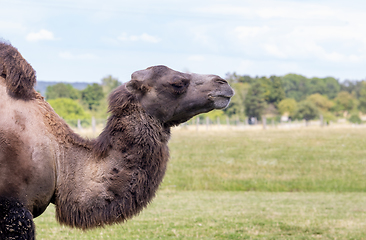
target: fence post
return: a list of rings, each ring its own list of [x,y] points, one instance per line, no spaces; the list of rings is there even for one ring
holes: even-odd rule
[[[320,124],[322,128],[324,126],[323,119],[323,115],[321,113],[320,118]]]
[[[264,115],[262,118],[263,129],[265,130],[266,128],[266,118]]]
[[[199,127],[200,121],[199,117],[196,117],[196,130],[197,132]]]
[[[94,135],[96,132],[96,121],[94,116],[92,116],[92,131]]]
[[[77,126],[79,131],[83,130],[82,129],[81,122],[79,118],[77,121]]]

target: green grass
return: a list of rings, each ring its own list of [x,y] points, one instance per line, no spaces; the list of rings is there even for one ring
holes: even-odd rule
[[[37,233],[37,239],[56,239],[60,240],[67,239],[320,239],[366,239],[366,193],[297,193],[239,192],[203,191],[167,191],[160,191],[153,203],[138,216],[123,224],[85,232],[57,225],[54,215],[54,207],[50,207],[45,214],[36,219]]]
[[[163,189],[189,190],[253,191],[267,191],[276,192],[281,191],[334,192],[366,192],[366,128],[346,129],[304,128],[290,130],[242,131],[222,131],[212,132],[174,131],[170,144],[171,152],[171,158],[163,185]]]
[[[36,219],[37,239],[261,239],[366,239],[366,128],[340,129],[302,128],[304,129],[253,131],[218,131],[214,132],[174,130],[170,144],[171,158],[161,189],[151,205],[138,216],[122,224],[84,232],[59,225],[55,220],[54,207],[50,206],[44,214]]]

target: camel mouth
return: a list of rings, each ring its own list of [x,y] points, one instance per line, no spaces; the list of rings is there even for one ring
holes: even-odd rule
[[[213,100],[220,99],[225,99],[230,101],[230,100],[233,95],[225,95],[227,94],[223,95],[214,95],[210,94],[209,96],[208,94],[209,99]]]
[[[208,94],[208,97],[211,99],[223,99],[230,100],[232,96],[233,98],[234,92],[234,91],[231,87],[227,85],[227,88],[225,88],[221,90],[217,91],[214,91]]]
[[[229,100],[231,99],[232,95],[228,96],[230,95],[219,95],[215,97],[220,98],[225,98]]]
[[[229,104],[232,96],[224,95],[217,95],[215,96],[211,95],[210,94],[209,99],[213,101],[215,110],[216,109],[225,109]]]

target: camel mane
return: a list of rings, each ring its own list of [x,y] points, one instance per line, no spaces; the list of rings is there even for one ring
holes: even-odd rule
[[[1,77],[5,78],[6,85],[10,96],[17,99],[30,100],[35,98],[35,92],[33,88],[36,82],[36,72],[32,67],[22,56],[15,47],[14,47],[9,43],[0,42],[0,65],[2,65],[2,70],[0,67],[0,71]]]
[[[105,157],[108,153],[108,152],[112,147],[112,139],[114,135],[118,132],[125,132],[126,125],[121,122],[121,117],[133,116],[137,112],[142,112],[142,109],[135,96],[128,91],[127,90],[124,84],[111,93],[109,97],[109,107],[108,112],[112,115],[108,118],[106,126],[102,132],[97,139],[93,141],[93,151],[95,155],[101,157]]]

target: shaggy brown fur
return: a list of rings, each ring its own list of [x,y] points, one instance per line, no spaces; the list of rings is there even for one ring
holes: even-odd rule
[[[126,101],[118,105],[118,109],[111,109],[112,115],[108,120],[107,126],[100,136],[94,142],[94,154],[98,160],[96,164],[104,164],[108,156],[122,155],[121,161],[116,161],[103,175],[102,180],[108,183],[103,184],[106,190],[101,198],[85,202],[75,202],[74,198],[78,198],[72,193],[70,193],[70,185],[61,185],[56,194],[57,219],[62,223],[85,229],[123,221],[131,217],[136,214],[151,201],[164,175],[169,155],[167,145],[166,146],[170,134],[168,129],[164,129],[159,122],[144,112],[131,94],[126,91],[123,87],[110,96],[110,103],[117,101]]]
[[[177,72],[164,66],[157,66],[135,72],[132,76],[132,80],[116,89],[109,97],[109,110],[111,114],[105,128],[98,138],[91,140],[85,139],[74,133],[64,120],[59,117],[41,95],[32,88],[35,80],[35,73],[31,67],[11,45],[0,43],[0,60],[4,69],[0,78],[0,219],[4,216],[11,216],[0,223],[0,239],[6,239],[10,233],[5,231],[7,224],[15,224],[11,219],[24,218],[28,228],[19,228],[18,239],[34,237],[34,227],[31,214],[34,218],[43,213],[50,202],[56,204],[56,215],[59,222],[66,225],[86,229],[125,221],[138,213],[152,200],[163,178],[167,165],[169,154],[167,144],[170,137],[170,127],[179,124],[200,113],[226,107],[233,93],[226,81],[214,75],[188,74]],[[22,214],[14,216],[14,211]]]
[[[36,73],[29,63],[25,60],[17,50],[10,44],[0,42],[0,66],[0,70],[1,76],[5,78],[6,84],[10,95],[16,98],[27,100],[34,98],[34,92],[33,87],[36,82]]]

